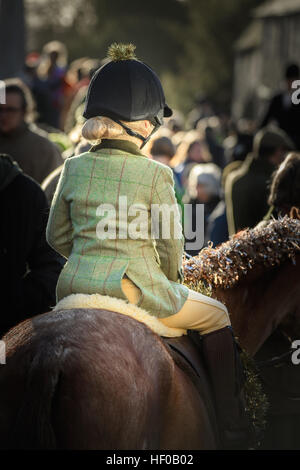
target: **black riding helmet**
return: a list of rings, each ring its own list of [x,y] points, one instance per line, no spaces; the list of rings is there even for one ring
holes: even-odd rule
[[[105,116],[110,118],[121,125],[129,135],[137,137],[143,141],[143,145],[148,141],[151,136],[163,122],[163,117],[171,117],[172,111],[166,104],[163,89],[160,81],[158,77],[152,69],[144,63],[136,59],[134,52],[135,46],[131,44],[127,45],[119,44],[113,44],[108,51],[108,58],[111,60],[105,64],[96,71],[91,80],[88,91],[83,116],[87,119],[97,116]],[[148,120],[154,125],[154,129],[147,139],[127,127],[120,120],[129,121]]]

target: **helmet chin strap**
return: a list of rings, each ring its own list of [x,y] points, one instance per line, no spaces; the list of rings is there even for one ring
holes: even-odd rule
[[[138,139],[142,141],[142,144],[140,148],[143,148],[148,141],[161,125],[162,123],[156,116],[153,121],[149,121],[154,125],[154,127],[150,134],[146,138],[140,134],[134,131],[120,121],[116,119],[113,120],[118,123],[126,132],[126,133],[132,137],[138,138]]]

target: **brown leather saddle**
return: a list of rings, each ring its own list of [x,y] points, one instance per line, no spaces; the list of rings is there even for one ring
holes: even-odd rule
[[[209,379],[208,373],[201,355],[201,336],[193,331],[188,330],[188,334],[175,338],[161,337],[166,347],[170,353],[176,365],[187,374],[196,387],[198,392],[202,398],[207,408],[214,425],[214,426],[217,433],[217,423],[213,395]]]
[[[189,331],[188,335],[184,335],[180,337],[172,338],[162,337],[169,350],[172,356],[176,355],[181,357],[196,375],[201,378],[206,374],[205,369],[204,363],[200,355],[201,342],[200,338],[197,345],[196,340]],[[176,356],[176,361],[178,359]]]

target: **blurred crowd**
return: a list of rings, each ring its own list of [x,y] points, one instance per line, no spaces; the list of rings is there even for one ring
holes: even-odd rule
[[[1,288],[4,294],[4,310],[7,314],[0,317],[0,334],[19,321],[29,316],[45,312],[55,305],[55,287],[59,273],[65,261],[47,245],[45,234],[48,212],[65,159],[89,150],[89,145],[81,136],[81,128],[84,121],[82,114],[87,89],[94,71],[105,62],[85,56],[68,64],[67,48],[57,40],[45,45],[42,51],[27,55],[22,77],[6,79],[6,103],[0,105],[0,198],[2,221],[0,230]],[[258,116],[256,120],[242,119],[234,123],[230,117],[216,112],[212,103],[205,97],[199,97],[190,113],[186,116],[175,110],[142,151],[147,155],[172,168],[177,201],[182,210],[182,220],[194,234],[197,228],[196,206],[204,203],[204,245],[216,246],[246,227],[253,227],[272,218],[285,215],[300,218],[300,132],[300,107],[292,103],[292,82],[300,78],[298,64],[291,64],[284,70],[284,86],[272,99],[264,116]],[[185,249],[189,255],[197,255],[199,251]],[[192,209],[185,214],[185,204],[190,204]]]

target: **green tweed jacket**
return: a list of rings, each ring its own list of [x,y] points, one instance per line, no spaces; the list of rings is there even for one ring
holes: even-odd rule
[[[179,213],[174,191],[173,172],[166,166],[150,159],[143,155],[135,144],[128,141],[112,140],[103,140],[101,144],[90,151],[66,160],[51,206],[47,228],[47,241],[58,252],[68,258],[59,278],[56,292],[58,300],[73,293],[100,294],[127,300],[121,288],[121,280],[125,275],[141,289],[141,295],[138,305],[155,316],[163,318],[176,313],[180,310],[188,296],[188,288],[181,283],[183,279],[182,271],[183,239]],[[154,217],[155,223],[151,224],[151,208],[164,203],[165,210],[171,206],[176,207],[177,217],[171,217],[170,236],[161,236],[163,225],[167,218],[167,213],[163,211],[163,217]],[[127,209],[124,204],[123,196],[127,196]]]

